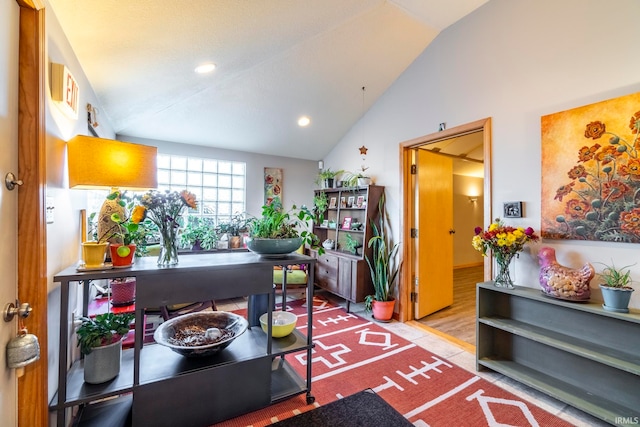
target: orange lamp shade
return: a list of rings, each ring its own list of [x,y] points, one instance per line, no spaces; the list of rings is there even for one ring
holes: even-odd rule
[[[69,187],[77,189],[109,189],[113,187],[134,190],[146,190],[157,187],[157,148],[143,145],[82,135],[78,135],[67,142],[68,158]]]

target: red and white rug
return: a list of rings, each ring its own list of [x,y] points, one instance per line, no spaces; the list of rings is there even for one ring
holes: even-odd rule
[[[312,381],[311,394],[317,399],[313,405],[307,405],[304,394],[249,414],[217,424],[216,427],[265,426],[366,389],[370,388],[409,420],[416,427],[482,426],[497,427],[519,426],[570,427],[569,423],[424,349],[415,344],[392,333],[373,322],[346,311],[321,298],[314,299],[313,332],[314,349],[312,360]],[[304,333],[306,326],[306,305],[301,301],[292,303],[287,309],[299,315],[298,329]],[[306,375],[306,353],[286,356],[288,360],[302,376]]]

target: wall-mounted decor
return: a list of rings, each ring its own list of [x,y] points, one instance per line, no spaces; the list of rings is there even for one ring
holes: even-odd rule
[[[522,211],[522,202],[507,202],[503,203],[503,217],[508,218],[520,218],[523,216]]]
[[[282,206],[283,202],[282,195],[283,171],[281,168],[274,168],[264,167],[264,204],[269,205],[275,201],[278,201]]]
[[[549,115],[542,117],[542,234],[544,238],[640,243],[640,92],[621,97]]]

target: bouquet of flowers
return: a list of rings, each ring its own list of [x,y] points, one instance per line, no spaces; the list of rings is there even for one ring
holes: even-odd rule
[[[193,209],[197,209],[197,204],[195,195],[186,190],[180,192],[170,191],[161,192],[156,190],[152,190],[143,195],[140,202],[141,206],[145,209],[146,215],[158,228],[161,238],[161,252],[157,263],[162,266],[177,264],[178,260],[177,255],[177,232],[180,225],[180,218],[185,207],[189,207]]]
[[[499,267],[498,273],[496,277],[496,284],[511,287],[513,286],[509,272],[509,265],[513,257],[517,255],[523,248],[526,243],[533,241],[537,241],[539,238],[531,227],[525,229],[521,227],[514,227],[505,225],[501,219],[497,218],[484,232],[481,227],[475,227],[475,234],[472,240],[472,244],[475,249],[481,252],[483,256],[487,256],[487,251],[490,249]]]

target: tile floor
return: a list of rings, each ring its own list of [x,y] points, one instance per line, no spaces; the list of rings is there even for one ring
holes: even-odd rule
[[[520,397],[534,403],[540,407],[577,427],[604,427],[610,424],[565,404],[538,391],[524,385],[501,374],[491,371],[477,372],[475,368],[475,354],[469,346],[460,346],[455,343],[427,330],[404,323],[394,321],[390,323],[379,323],[380,326],[438,355]],[[217,301],[218,310],[230,311],[246,307],[246,302],[242,297],[231,300]],[[363,304],[351,304],[350,311],[363,317],[370,316],[365,313]],[[322,291],[317,291],[316,295],[321,295],[346,308],[346,303],[340,299]]]

